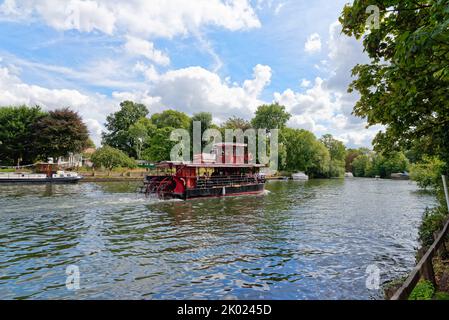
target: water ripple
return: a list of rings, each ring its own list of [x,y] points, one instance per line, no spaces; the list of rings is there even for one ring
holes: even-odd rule
[[[126,183],[81,184],[70,186],[0,186],[0,299],[7,299],[255,299],[381,299],[381,292],[368,290],[365,285],[367,265],[376,264],[381,269],[383,282],[404,274],[413,267],[418,225],[425,207],[435,205],[435,199],[428,194],[418,192],[414,184],[407,182],[354,179],[301,182],[272,182],[267,185],[268,192],[264,196],[167,202],[146,198],[135,193],[136,184]],[[65,288],[66,277],[65,270],[68,265],[78,265],[80,272],[80,291],[70,291]]]

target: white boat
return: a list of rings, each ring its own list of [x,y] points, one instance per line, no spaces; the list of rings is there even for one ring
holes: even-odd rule
[[[297,172],[299,173],[292,174],[292,179],[298,181],[307,181],[309,180],[309,176],[307,175],[303,172]]]
[[[345,178],[354,178],[354,177],[353,173],[349,172],[348,172],[346,173],[345,174]]]

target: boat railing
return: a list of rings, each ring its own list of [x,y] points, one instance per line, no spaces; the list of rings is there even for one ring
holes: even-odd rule
[[[208,188],[237,185],[248,184],[265,183],[265,178],[261,176],[216,176],[212,177],[197,177],[197,189]]]

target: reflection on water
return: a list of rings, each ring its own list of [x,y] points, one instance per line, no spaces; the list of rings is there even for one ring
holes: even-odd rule
[[[268,193],[263,196],[183,201],[159,201],[135,193],[137,183],[113,183],[42,186],[0,186],[0,299],[46,299],[50,298],[73,299],[360,299],[382,298],[380,291],[371,291],[366,288],[366,268],[374,263],[382,270],[382,283],[403,274],[413,268],[418,225],[425,207],[434,205],[435,201],[431,195],[418,191],[411,182],[353,179],[300,182],[271,182],[267,184]],[[67,291],[65,270],[68,265],[79,266],[81,290]]]

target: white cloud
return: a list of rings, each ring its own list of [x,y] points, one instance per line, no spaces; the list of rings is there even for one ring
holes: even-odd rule
[[[303,88],[309,88],[311,84],[311,81],[310,81],[306,79],[302,79],[300,86]]]
[[[106,115],[114,110],[114,104],[104,96],[96,94],[92,95],[86,95],[76,90],[60,89],[50,89],[35,85],[30,85],[25,83],[17,76],[11,73],[8,68],[0,66],[0,105],[37,105],[41,106],[44,110],[50,110],[58,108],[69,107],[80,114],[86,122],[90,131],[92,137],[97,145],[99,144],[102,125]]]
[[[322,47],[321,38],[319,34],[317,33],[313,33],[313,34],[309,36],[305,44],[305,51],[308,53],[316,53],[321,51]]]
[[[217,118],[222,119],[234,115],[250,118],[258,106],[264,102],[260,100],[260,96],[265,87],[270,83],[271,77],[271,69],[269,66],[255,65],[253,72],[253,79],[244,81],[241,86],[230,84],[230,81],[222,80],[217,74],[200,67],[192,67],[169,71],[163,74],[158,75],[157,80],[151,85],[151,89],[145,91],[123,92],[114,92],[114,98],[119,99],[128,98],[151,105],[151,112],[157,112],[169,108],[173,108],[191,114],[203,111],[212,112]]]
[[[174,0],[131,0],[127,1],[117,0],[71,0],[67,1],[53,0],[6,0],[0,7],[0,17],[11,19],[24,19],[37,18],[41,19],[50,26],[58,30],[67,30],[74,29],[84,32],[90,32],[94,30],[98,30],[107,34],[111,34],[119,30],[126,34],[155,37],[165,37],[169,38],[190,33],[206,25],[212,25],[225,28],[233,31],[237,30],[260,27],[260,22],[249,2],[245,0],[233,0],[229,1],[213,0],[198,0],[194,1]]]
[[[166,66],[170,63],[169,57],[161,51],[155,49],[153,43],[145,40],[130,36],[127,36],[127,41],[124,47],[127,52],[133,55],[142,56],[148,59],[153,62],[161,65]]]
[[[20,104],[35,105],[41,105],[45,110],[65,107],[69,107],[79,112],[88,125],[94,140],[98,144],[100,140],[100,132],[107,115],[117,110],[119,103],[124,100],[132,100],[146,104],[152,113],[172,108],[191,114],[202,111],[212,112],[216,118],[222,121],[233,115],[250,118],[259,105],[265,103],[260,98],[264,90],[271,80],[272,72],[270,66],[256,65],[253,69],[253,77],[238,84],[234,82],[229,78],[223,80],[218,74],[200,67],[190,67],[176,70],[172,70],[159,74],[153,65],[138,61],[131,69],[133,75],[143,75],[146,81],[132,88],[114,91],[110,98],[96,93],[84,93],[79,90],[63,88],[74,86],[65,82],[54,86],[60,89],[50,89],[40,85],[28,84],[21,79],[20,70],[34,68],[47,71],[76,79],[81,77],[86,81],[86,76],[81,72],[66,68],[36,64],[21,60],[17,60],[22,68],[17,68],[9,62],[8,67],[0,65],[0,105],[16,105]],[[100,69],[104,67],[114,74],[116,68],[107,61],[102,62]]]
[[[159,78],[159,74],[153,65],[149,65],[149,66],[141,62],[137,62],[134,67],[132,71],[142,74],[147,81],[150,82],[154,82],[158,80]]]
[[[289,123],[291,127],[309,129],[319,136],[330,133],[351,146],[369,146],[374,136],[382,127],[376,126],[366,130],[366,122],[362,119],[354,117],[351,113],[358,98],[357,94],[348,94],[346,90],[351,80],[351,68],[358,63],[364,63],[368,59],[362,49],[361,43],[341,34],[341,26],[338,22],[332,24],[329,29],[328,59],[323,61],[318,66],[322,72],[326,72],[330,75],[326,79],[316,78],[313,85],[306,79],[302,80],[301,87],[306,90],[302,92],[298,92],[288,89],[281,93],[274,93],[274,100],[286,106],[289,111],[293,115]],[[312,37],[308,38],[319,40],[319,36]],[[315,46],[310,45],[310,50]]]

